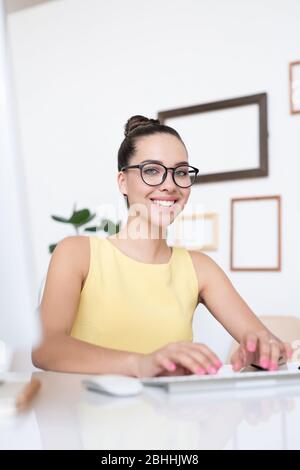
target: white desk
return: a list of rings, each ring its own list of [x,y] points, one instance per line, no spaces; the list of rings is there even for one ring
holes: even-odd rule
[[[130,398],[113,398],[83,389],[81,382],[83,375],[46,372],[34,373],[42,381],[42,387],[34,402],[31,410],[17,417],[0,422],[0,449],[105,449],[177,449],[181,450],[192,449],[300,449],[300,387],[279,387],[275,389],[263,389],[247,391],[237,391],[206,395],[196,392],[185,394],[170,395],[162,390],[147,387],[141,396]]]

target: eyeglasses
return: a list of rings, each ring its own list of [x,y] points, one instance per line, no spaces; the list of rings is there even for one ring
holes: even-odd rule
[[[138,168],[142,179],[147,185],[152,186],[157,186],[163,183],[166,179],[168,170],[172,170],[172,177],[175,184],[180,187],[185,188],[190,187],[195,181],[199,170],[193,166],[185,165],[180,165],[174,168],[170,167],[168,168],[162,164],[156,163],[143,163],[143,164],[124,166],[126,167],[121,168],[121,171]]]

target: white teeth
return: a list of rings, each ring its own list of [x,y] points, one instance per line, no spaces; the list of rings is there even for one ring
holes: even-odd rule
[[[152,202],[158,205],[159,205],[163,206],[168,207],[172,206],[175,202],[176,201],[172,201],[158,200],[152,200]]]

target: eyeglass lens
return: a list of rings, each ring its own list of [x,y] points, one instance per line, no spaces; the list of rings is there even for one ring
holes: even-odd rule
[[[143,166],[142,173],[142,177],[145,183],[151,185],[157,185],[161,184],[164,178],[166,170],[162,165],[150,163]],[[177,185],[181,187],[187,187],[191,186],[194,182],[196,177],[196,172],[191,166],[186,165],[176,167],[174,174],[174,179]]]

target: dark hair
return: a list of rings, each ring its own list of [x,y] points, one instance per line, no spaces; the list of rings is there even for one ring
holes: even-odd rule
[[[184,146],[185,146],[180,136],[176,130],[164,124],[161,124],[158,119],[149,119],[141,115],[137,115],[130,117],[125,125],[125,137],[123,141],[120,146],[118,153],[118,171],[121,171],[121,168],[128,165],[130,159],[134,154],[136,150],[136,145],[139,138],[142,137],[152,135],[158,133],[163,133],[170,134],[174,136],[180,140]],[[125,199],[126,197],[127,208],[129,208],[128,200],[126,195],[124,193]]]
[[[166,125],[160,123],[159,119],[149,119],[146,117],[139,115],[135,115],[128,119],[127,123],[125,125],[125,138],[121,144],[118,153],[118,171],[121,171],[121,168],[128,165],[130,159],[133,155],[136,150],[136,145],[138,138],[159,133],[165,133],[173,135],[176,137],[184,144],[180,136],[176,130]]]

